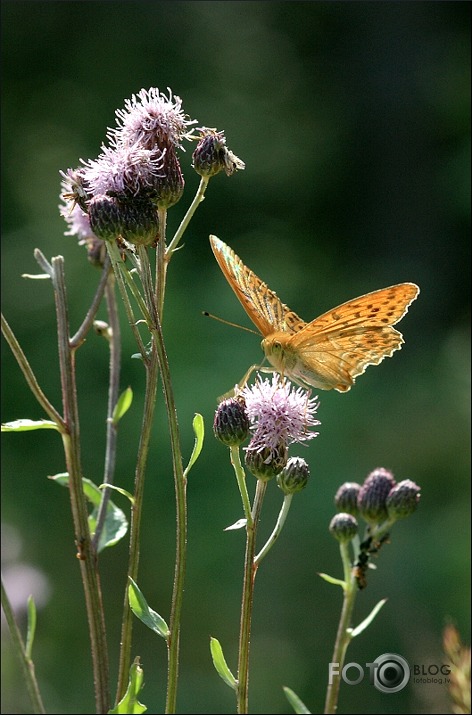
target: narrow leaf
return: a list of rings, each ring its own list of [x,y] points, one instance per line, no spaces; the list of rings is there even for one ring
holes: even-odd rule
[[[355,637],[364,631],[370,624],[387,601],[387,599],[382,599],[373,609],[369,615],[355,628],[351,632],[351,638]]]
[[[59,431],[58,425],[54,421],[48,420],[41,420],[19,419],[6,423],[2,423],[1,428],[1,432],[15,432],[28,431],[40,429],[54,429]]]
[[[211,654],[214,666],[217,672],[227,685],[236,691],[238,684],[236,679],[230,670],[225,660],[221,645],[216,638],[210,637],[210,646]]]
[[[242,518],[238,520],[233,524],[225,528],[224,531],[235,530],[237,530],[245,527],[247,523],[247,519],[246,518]]]
[[[160,636],[167,640],[170,634],[167,624],[161,616],[149,607],[143,594],[133,579],[129,576],[128,596],[130,607],[133,612],[143,623]]]
[[[31,274],[25,273],[21,275],[22,278],[29,279],[38,280],[51,279],[50,275],[46,274]]]
[[[196,413],[193,420],[192,424],[195,436],[195,440],[193,450],[188,464],[184,473],[186,477],[194,464],[197,460],[201,452],[203,446],[204,434],[204,424],[202,414]]]
[[[117,425],[120,420],[128,410],[132,403],[133,397],[133,393],[131,387],[129,387],[122,392],[118,399],[113,411],[112,420],[112,424]]]
[[[296,713],[300,715],[309,715],[310,711],[304,704],[294,691],[289,688],[284,686],[283,689],[288,701],[293,708]]]
[[[29,595],[27,602],[27,635],[26,639],[25,650],[27,658],[32,659],[32,650],[36,628],[37,616],[36,608],[34,600],[32,595]]]
[[[137,698],[142,688],[144,675],[142,667],[140,665],[139,657],[137,657],[130,669],[129,685],[123,698],[116,707],[108,711],[110,715],[120,714],[129,715],[139,715],[147,711],[147,707],[139,702]]]
[[[329,583],[340,586],[344,589],[346,585],[345,581],[339,579],[334,577],[332,577],[325,573],[318,572],[318,575],[323,579]]]
[[[133,503],[134,505],[134,497],[126,490],[120,487],[110,484],[101,484],[99,487],[100,490],[106,489],[106,488],[114,490],[126,497],[128,498],[132,505]]]

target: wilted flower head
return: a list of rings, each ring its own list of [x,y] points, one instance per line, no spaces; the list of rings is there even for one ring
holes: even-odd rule
[[[271,380],[261,378],[259,374],[254,385],[245,387],[240,393],[245,399],[247,412],[254,435],[248,448],[257,451],[268,449],[276,452],[282,444],[288,445],[295,442],[301,443],[316,437],[318,433],[309,430],[320,423],[314,416],[318,407],[317,398],[310,398],[308,392],[301,388],[295,390],[290,382],[282,378],[278,374],[274,374]]]
[[[153,87],[148,90],[142,89],[138,93],[125,101],[125,108],[116,110],[117,128],[109,130],[108,137],[113,143],[128,146],[136,145],[151,150],[157,147],[162,150],[172,147],[181,147],[181,139],[192,139],[192,131],[187,129],[196,122],[182,111],[182,100],[177,96],[172,97],[172,91],[168,88],[169,97],[160,92],[158,88]]]
[[[223,170],[229,176],[237,170],[241,170],[245,168],[245,163],[226,147],[226,139],[222,131],[218,132],[213,129],[201,128],[201,135],[196,148],[193,154],[193,165],[195,170],[200,176],[207,177],[211,177]]]

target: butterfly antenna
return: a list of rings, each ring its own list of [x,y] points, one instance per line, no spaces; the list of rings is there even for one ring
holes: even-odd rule
[[[207,317],[209,317],[223,323],[236,328],[246,331],[259,336],[261,335],[257,332],[244,326],[228,321],[212,314],[206,311],[202,311],[202,314]]]

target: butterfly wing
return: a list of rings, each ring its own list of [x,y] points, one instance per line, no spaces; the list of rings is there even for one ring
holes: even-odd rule
[[[306,325],[298,332],[290,336],[271,336],[263,345],[267,357],[278,369],[285,370],[286,374],[309,385],[326,389],[349,390],[357,376],[363,373],[368,365],[378,364],[386,357],[390,357],[404,342],[401,333],[392,327],[405,315],[409,306],[419,294],[419,287],[412,283],[402,283],[370,293],[345,303],[325,313]]]
[[[280,301],[276,294],[244,264],[231,248],[215,236],[210,236],[211,246],[216,259],[224,275],[252,321],[264,337],[276,332],[293,333],[303,328],[306,324],[301,318]]]

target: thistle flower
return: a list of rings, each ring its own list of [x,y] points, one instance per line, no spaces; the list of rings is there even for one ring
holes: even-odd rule
[[[245,168],[245,163],[241,160],[230,150],[226,146],[226,139],[223,131],[217,132],[213,129],[201,128],[201,136],[197,146],[193,154],[193,167],[198,174],[203,177],[211,177],[224,170],[229,177],[232,174],[237,170],[241,170]]]
[[[247,412],[254,434],[248,449],[255,451],[269,450],[276,454],[281,444],[302,443],[317,436],[317,432],[310,431],[310,428],[321,423],[314,416],[318,407],[317,398],[310,398],[309,393],[301,388],[295,390],[290,382],[281,378],[278,374],[274,374],[271,380],[262,378],[258,375],[255,384],[245,388],[240,392],[246,403]]]
[[[109,130],[107,135],[110,141],[116,145],[131,146],[136,145],[152,151],[157,146],[161,151],[173,147],[183,148],[180,142],[184,139],[189,140],[193,138],[192,131],[187,129],[197,121],[192,120],[182,111],[182,101],[179,96],[174,96],[168,87],[169,97],[160,92],[158,88],[153,87],[148,90],[142,89],[138,93],[125,101],[125,108],[116,110],[117,127]]]
[[[287,445],[282,441],[274,448],[265,447],[261,448],[254,448],[251,443],[245,450],[245,464],[249,471],[258,479],[262,481],[268,481],[278,475],[286,467],[288,459],[288,452]]]
[[[249,432],[249,421],[246,412],[244,401],[241,397],[237,398],[231,398],[223,401],[219,404],[215,414],[213,428],[215,437],[228,446],[236,446],[241,444],[247,439]]]

